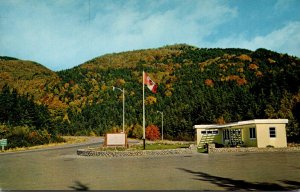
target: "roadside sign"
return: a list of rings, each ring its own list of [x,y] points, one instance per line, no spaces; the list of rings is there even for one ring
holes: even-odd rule
[[[4,151],[4,147],[7,146],[7,139],[1,139],[0,142],[1,148],[2,146],[2,151]]]
[[[127,138],[127,134],[125,133],[107,133],[105,137],[105,141],[104,146],[122,146],[127,147],[128,145]]]
[[[0,145],[7,146],[7,139],[1,139],[0,141]]]

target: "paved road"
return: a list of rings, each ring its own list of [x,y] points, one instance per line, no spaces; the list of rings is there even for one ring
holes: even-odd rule
[[[187,190],[191,189],[198,190],[229,190],[250,189],[262,190],[266,189],[271,190],[300,189],[300,152],[276,153],[255,153],[217,154],[213,155],[201,154],[169,156],[151,157],[102,158],[96,157],[83,157],[75,155],[78,146],[70,148],[0,155],[0,188],[3,190],[16,189],[46,190],[65,189],[78,189],[101,190],[112,189],[116,190],[125,189],[129,190],[142,189],[163,189],[176,190],[174,189]]]

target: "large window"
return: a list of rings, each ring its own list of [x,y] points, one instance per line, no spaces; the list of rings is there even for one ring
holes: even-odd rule
[[[207,131],[203,130],[205,131],[201,131],[201,134],[205,134],[214,135],[218,135],[219,133],[219,131],[217,130],[205,130]]]
[[[275,127],[271,127],[270,126],[269,131],[270,138],[275,138],[276,136],[276,131]]]
[[[249,129],[250,133],[250,137],[251,139],[255,139],[256,137],[256,129],[255,128],[251,128]]]

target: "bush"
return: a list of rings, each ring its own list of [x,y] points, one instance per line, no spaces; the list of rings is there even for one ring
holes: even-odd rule
[[[138,124],[136,124],[134,125],[126,126],[125,129],[126,134],[127,132],[127,136],[131,138],[142,139],[143,133],[142,126]]]
[[[29,127],[27,126],[18,126],[14,127],[11,127],[8,133],[8,134],[4,137],[8,139],[8,148],[21,147],[26,147],[30,146],[30,143],[28,141],[28,135],[30,132]]]
[[[132,137],[138,139],[142,139],[143,135],[143,127],[141,125],[137,124],[136,123],[133,127],[132,132]]]
[[[146,139],[152,140],[151,141],[160,139],[160,132],[157,126],[153,125],[149,125],[146,129]]]
[[[47,130],[46,129],[42,130],[37,130],[33,127],[23,126],[19,126],[13,127],[1,125],[0,128],[1,132],[6,134],[1,135],[2,138],[6,138],[8,141],[8,148],[24,147],[28,147],[36,145],[41,145],[50,143],[55,142],[64,142],[65,140],[61,137],[54,135],[49,134]]]

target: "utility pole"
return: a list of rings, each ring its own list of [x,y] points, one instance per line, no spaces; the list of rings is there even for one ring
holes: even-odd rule
[[[125,91],[124,87],[123,89],[116,87],[113,86],[113,91],[116,89],[120,90],[122,92],[123,96],[123,133],[125,133]]]
[[[164,133],[163,126],[163,112],[159,111],[156,112],[159,113],[162,115],[162,141],[163,139],[163,131]]]

